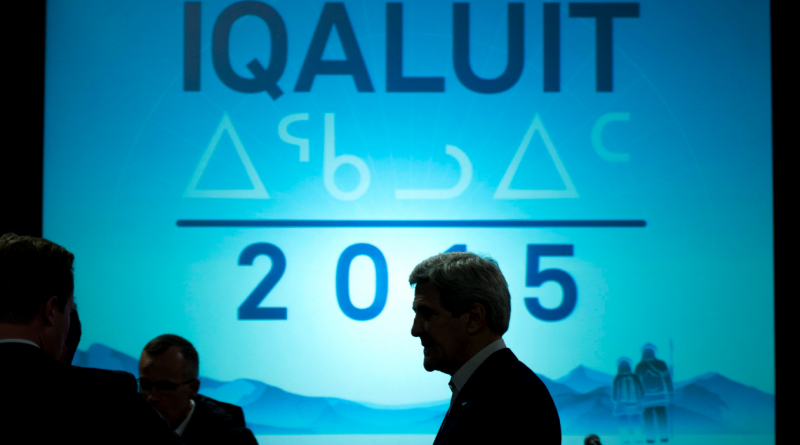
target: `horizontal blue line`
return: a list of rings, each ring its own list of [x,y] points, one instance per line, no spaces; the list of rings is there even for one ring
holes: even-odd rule
[[[574,228],[637,228],[646,226],[646,222],[642,220],[262,220],[203,220],[191,219],[177,221],[177,227],[227,227],[250,228],[557,228],[561,227]]]

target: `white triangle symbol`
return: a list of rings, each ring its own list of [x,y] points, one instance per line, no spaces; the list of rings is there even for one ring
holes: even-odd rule
[[[537,114],[522,141],[498,186],[493,198],[510,200],[519,199],[541,199],[564,198],[578,198],[578,194],[541,121]],[[566,188],[561,190],[510,189],[510,185],[533,136],[538,131],[557,170]]]
[[[269,196],[228,117],[225,113],[223,118],[203,155],[183,196],[190,198],[212,198],[257,199],[269,199]],[[196,187],[210,159],[222,136],[226,131],[231,139],[238,155],[245,168],[254,189],[212,190],[198,190]]]

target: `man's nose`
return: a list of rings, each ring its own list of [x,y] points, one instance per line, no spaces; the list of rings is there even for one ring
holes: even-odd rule
[[[144,392],[144,396],[147,401],[151,403],[159,401],[159,397],[157,396],[155,391],[150,391],[145,393]]]
[[[415,317],[414,322],[413,320],[411,331],[411,335],[414,337],[420,337],[423,331],[422,328],[422,323]]]

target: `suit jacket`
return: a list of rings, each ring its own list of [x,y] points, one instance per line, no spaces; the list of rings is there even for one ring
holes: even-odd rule
[[[245,445],[257,445],[257,441],[251,431],[245,427],[244,415],[240,407],[218,401],[198,394],[194,399],[195,403],[195,410],[181,438],[186,445],[222,444]],[[231,412],[237,414],[232,416]]]
[[[561,443],[561,432],[558,414],[549,392],[541,380],[507,348],[493,353],[478,367],[457,396],[435,440],[434,445],[527,443],[534,444],[556,445]]]
[[[246,424],[242,408],[236,405],[220,401],[206,397],[198,394],[197,398],[205,399],[211,401],[224,410],[227,414],[231,415],[234,419],[236,426],[246,427]]]
[[[174,434],[169,426],[138,392],[135,379],[130,373],[78,367],[62,364],[45,355],[40,349],[30,345],[18,343],[0,344],[0,397],[2,409],[0,423],[4,438],[14,438],[9,443],[78,443],[181,444],[180,439]]]

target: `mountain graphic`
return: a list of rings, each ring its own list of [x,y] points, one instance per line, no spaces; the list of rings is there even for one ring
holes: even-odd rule
[[[414,408],[370,407],[360,403],[334,398],[301,396],[258,381],[247,379],[238,379],[231,382],[224,382],[200,376],[200,393],[211,398],[241,406],[244,410],[248,427],[256,434],[435,434],[439,427],[449,406],[449,400],[428,406]],[[138,377],[138,361],[132,357],[101,344],[92,344],[87,351],[77,351],[72,365],[126,371]]]
[[[744,385],[727,378],[719,373],[709,373],[677,384],[675,401],[676,405],[697,410],[707,406],[711,398],[708,394],[712,394],[719,398],[719,413],[717,418],[729,427],[731,431],[742,434],[757,434],[765,431],[774,432],[775,428],[775,396],[761,391],[753,387]],[[709,410],[707,414],[717,413]]]
[[[542,381],[545,385],[553,398],[558,395],[569,394],[576,394],[579,392],[567,385],[550,379],[540,374],[536,374]]]
[[[556,380],[556,381],[569,387],[581,393],[587,393],[603,387],[610,387],[613,381],[614,376],[607,374],[580,365],[565,376]]]
[[[379,405],[334,398],[301,396],[256,380],[242,379],[225,382],[201,376],[201,394],[222,401],[239,405],[244,410],[248,426],[256,435],[322,434],[436,434],[448,408],[449,400],[433,403],[398,406]],[[710,373],[675,384],[674,403],[670,408],[674,434],[775,434],[775,396],[731,380],[718,373]],[[611,387],[612,376],[580,365],[561,379],[553,380],[539,374],[551,394],[558,410],[563,435],[616,434],[619,430],[618,420],[613,414]],[[126,371],[138,376],[138,361],[134,358],[101,344],[92,344],[87,351],[77,351],[72,365]]]

